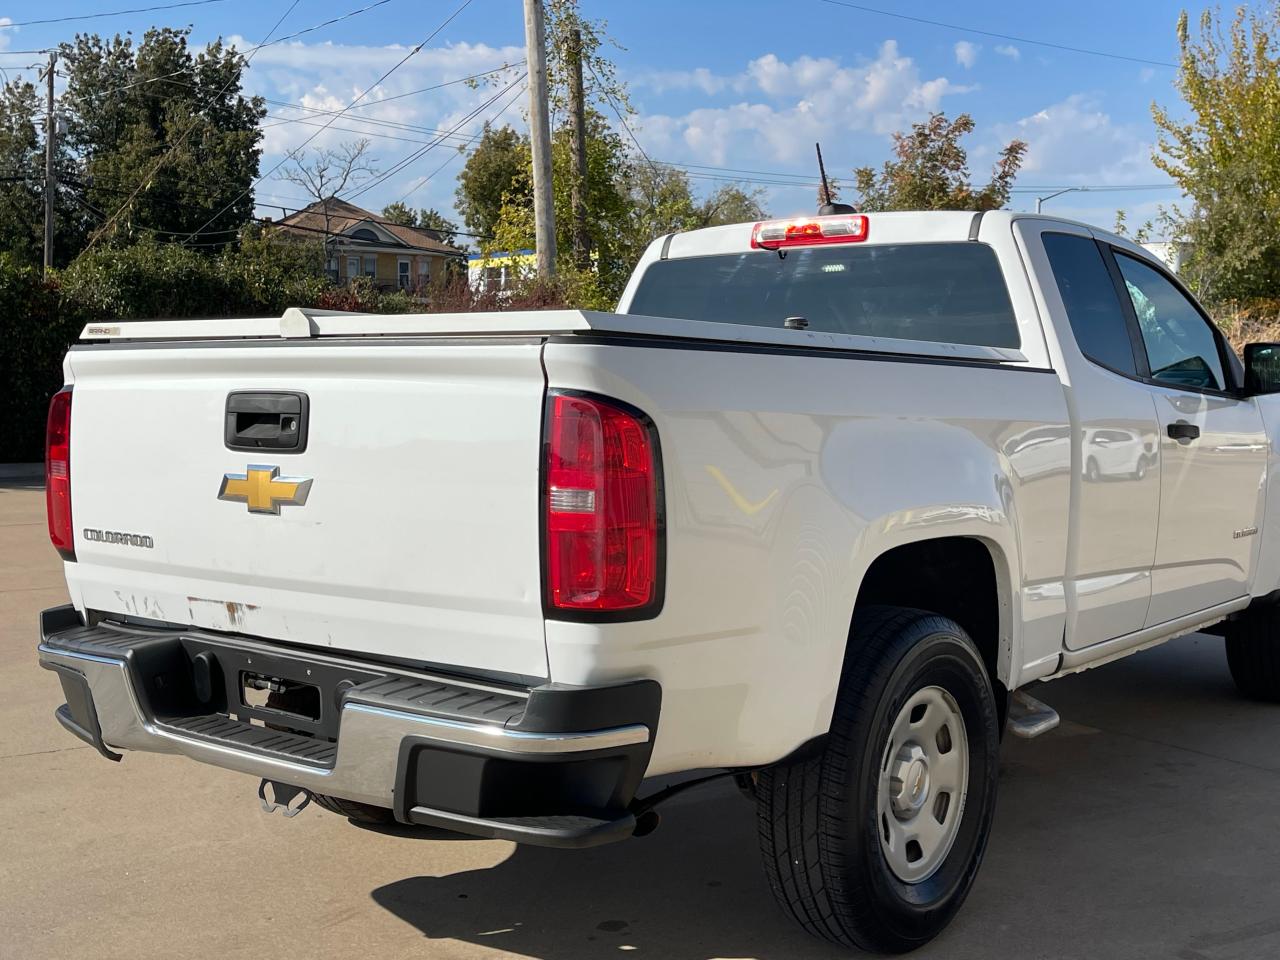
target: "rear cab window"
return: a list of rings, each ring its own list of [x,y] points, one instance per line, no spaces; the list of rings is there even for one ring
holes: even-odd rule
[[[969,241],[947,242],[793,247],[782,258],[777,251],[765,250],[654,261],[639,280],[628,310],[632,314],[749,325],[782,329],[788,317],[804,317],[810,330],[840,334],[1017,349],[1020,345],[1019,329],[1006,284],[994,251],[986,244]]]

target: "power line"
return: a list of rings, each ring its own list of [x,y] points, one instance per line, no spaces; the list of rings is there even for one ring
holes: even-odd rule
[[[81,255],[91,249],[99,237],[116,222],[119,217],[145,187],[163,164],[169,160],[195,128],[200,118],[195,116],[182,133],[179,138],[156,162],[142,179],[130,195],[103,225],[94,232]],[[297,6],[300,0],[292,0],[291,4],[275,23],[267,35],[268,40]],[[226,81],[218,96],[224,94],[238,78],[239,71]],[[203,225],[206,227],[237,201],[234,201]],[[249,65],[253,58],[256,49],[245,58],[245,68]]]
[[[425,45],[442,31],[471,4],[472,0],[463,0],[462,4],[457,8],[437,27],[380,77],[368,88],[362,92],[325,125],[310,136],[265,174],[261,175],[246,189],[206,222],[192,237],[197,235],[268,177],[275,173],[281,167],[312,141],[338,118],[366,97],[370,91],[382,83],[422,49]]]
[[[596,81],[601,92],[638,151],[657,175],[657,168],[654,162],[644,150],[635,134],[626,120],[621,109],[617,106],[608,90],[600,80],[589,60],[584,58],[583,63]]]
[[[1175,68],[1179,65],[1173,63],[1077,47],[1000,33],[889,11],[842,0],[821,0],[821,2],[877,15],[993,38],[1076,53],[1155,66]]]
[[[453,128],[396,163],[389,170],[349,193],[344,199],[349,200],[365,193],[384,182],[424,156],[446,139],[451,136],[521,82],[528,76],[527,72],[514,80],[488,100],[477,107],[459,121]]]
[[[246,53],[251,54],[257,50],[285,42],[334,24],[344,21],[390,2],[392,0],[377,0],[363,7],[287,35],[273,40],[269,40],[249,49]]]
[[[454,153],[430,174],[421,180],[404,194],[396,201],[402,203],[411,195],[436,176],[458,157],[459,153]],[[527,89],[527,84],[523,84],[517,89],[515,94],[501,110],[490,120],[486,122],[486,126],[495,122],[505,114],[508,109],[517,102]],[[483,134],[471,138],[472,143],[481,138]],[[481,237],[481,239],[493,239],[490,237]]]
[[[227,2],[227,0],[186,0],[182,2],[108,12],[85,14],[43,19],[32,20],[0,24],[0,29],[37,25],[61,23],[82,20],[116,17],[131,14],[157,11]]]
[[[525,63],[521,60],[500,67],[406,92],[355,105],[351,110],[378,106],[385,103],[503,72]],[[376,117],[350,116],[354,122],[384,127],[400,131],[418,132],[432,136],[442,133],[439,129]],[[316,116],[340,117],[346,111],[325,109],[295,102],[262,97],[262,102],[277,107],[303,111]],[[137,81],[114,88],[113,92],[164,80],[175,85],[196,90],[200,89],[197,85],[167,78],[186,71],[182,70],[169,75]],[[276,113],[268,116],[276,122],[260,124],[260,129],[265,130],[294,123],[309,125],[304,118],[287,116]],[[374,136],[380,136],[373,132],[347,127],[333,126],[334,129]],[[165,94],[155,91],[138,91],[142,94],[162,99]],[[470,142],[471,138],[458,138]],[[410,141],[422,143],[427,141]]]
[[[378,106],[382,104],[461,83],[479,79],[523,65],[526,61],[522,59],[489,70],[432,85],[358,104],[347,109],[364,109]],[[263,97],[264,102],[279,106],[309,111],[315,114],[331,115],[343,112],[323,109],[289,101],[282,101]],[[414,129],[426,132],[434,132],[424,128],[378,119],[359,118],[364,122],[396,125],[405,129]]]

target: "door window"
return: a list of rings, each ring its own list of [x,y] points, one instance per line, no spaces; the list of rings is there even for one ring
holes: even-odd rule
[[[1139,260],[1116,251],[1116,260],[1133,304],[1154,381],[1174,387],[1197,389],[1225,390],[1227,385],[1216,334],[1190,300],[1157,270]]]
[[[1087,237],[1058,233],[1044,233],[1042,239],[1077,344],[1084,355],[1100,365],[1129,376],[1137,376],[1133,347],[1124,313],[1108,268],[1095,241]]]

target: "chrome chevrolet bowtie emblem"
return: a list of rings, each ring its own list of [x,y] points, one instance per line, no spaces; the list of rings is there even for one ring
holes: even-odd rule
[[[279,476],[280,467],[267,465],[249,465],[245,474],[228,473],[224,475],[218,494],[218,500],[247,504],[250,513],[279,515],[281,505],[301,506],[305,504],[313,481],[309,478]]]

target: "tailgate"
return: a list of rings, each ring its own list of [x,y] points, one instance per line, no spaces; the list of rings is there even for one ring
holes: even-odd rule
[[[68,359],[73,388],[71,457],[72,505],[77,561],[66,565],[72,600],[81,608],[452,667],[534,677],[547,676],[540,583],[539,464],[544,386],[539,339],[516,341],[246,342],[197,344],[115,344],[74,348]],[[302,451],[228,449],[224,432],[230,393],[306,395],[306,449]]]

